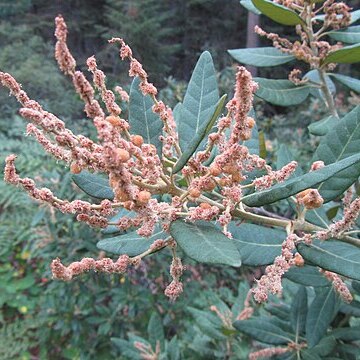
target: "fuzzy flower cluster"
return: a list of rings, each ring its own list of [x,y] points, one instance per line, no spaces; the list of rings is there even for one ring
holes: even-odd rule
[[[266,268],[265,273],[257,282],[256,287],[252,291],[254,295],[254,299],[259,303],[264,302],[267,300],[269,292],[273,294],[282,294],[282,283],[281,285],[282,276],[289,270],[291,266],[295,265],[294,260],[294,256],[295,244],[300,238],[294,234],[289,234],[282,245],[282,251],[281,255],[275,258],[274,263]]]
[[[141,136],[132,132],[131,125],[125,117],[120,105],[131,100],[126,92],[118,85],[113,91],[107,87],[105,73],[99,69],[95,56],[89,57],[86,62],[91,81],[80,71],[76,69],[76,63],[67,45],[67,27],[61,15],[56,18],[56,36],[55,57],[60,68],[71,80],[77,93],[84,103],[84,112],[97,130],[97,141],[70,131],[61,119],[43,109],[39,103],[29,98],[18,82],[9,74],[0,71],[0,81],[21,104],[20,115],[28,122],[27,135],[34,136],[47,153],[66,163],[73,174],[80,174],[85,170],[106,175],[115,198],[95,203],[79,200],[59,199],[50,189],[38,187],[33,179],[19,176],[15,166],[16,155],[9,155],[6,159],[4,178],[6,182],[22,188],[35,200],[47,203],[61,212],[76,215],[76,219],[98,228],[105,228],[110,225],[116,226],[121,230],[135,229],[138,235],[146,238],[152,235],[157,224],[165,233],[164,239],[157,239],[141,254],[132,258],[122,254],[116,261],[106,258],[97,260],[86,258],[66,266],[58,259],[53,260],[51,267],[55,279],[67,280],[90,270],[112,273],[124,273],[129,265],[138,266],[143,257],[166,247],[172,251],[173,259],[170,270],[172,280],[165,290],[165,294],[174,301],[183,291],[181,279],[184,269],[180,258],[175,255],[176,242],[169,234],[170,223],[178,219],[193,222],[198,220],[213,221],[220,225],[224,234],[231,238],[228,226],[236,213],[242,212],[249,216],[254,215],[244,210],[241,202],[245,188],[252,187],[255,191],[269,188],[275,183],[283,182],[295,171],[297,164],[294,160],[276,172],[258,155],[250,153],[245,141],[250,139],[256,121],[249,115],[257,85],[244,67],[237,67],[234,95],[226,105],[225,113],[219,118],[214,130],[208,134],[205,148],[192,155],[178,175],[173,173],[174,166],[182,155],[175,121],[171,109],[156,97],[158,93],[139,61],[134,58],[130,47],[120,38],[112,38],[109,43],[120,44],[120,59],[129,61],[129,77],[138,77],[142,94],[150,97],[153,102],[152,110],[162,120],[163,126],[159,139],[163,144],[161,153]],[[268,267],[253,292],[257,301],[265,301],[268,292],[281,293],[281,277],[292,264],[302,261],[293,254],[296,238],[292,233],[284,242],[281,255],[277,257],[274,264]],[[339,234],[354,223],[354,216],[359,214],[359,202],[349,203],[342,224],[334,225],[332,231]],[[108,219],[120,209],[131,211],[133,216],[124,216],[113,223]],[[250,172],[261,169],[264,175],[244,184]],[[316,193],[307,194],[313,200],[320,201]],[[159,195],[167,195],[170,201],[161,201]],[[247,317],[251,312],[249,303]],[[303,205],[307,201],[304,196]]]
[[[268,359],[275,356],[279,356],[286,353],[290,351],[290,349],[286,347],[274,347],[270,348],[266,348],[249,354],[249,360],[266,359]]]
[[[320,270],[327,279],[332,282],[334,290],[336,291],[343,300],[344,302],[348,303],[352,302],[353,298],[348,288],[340,276],[335,273],[328,271],[322,270],[323,269]]]
[[[320,29],[316,32],[314,36],[309,33],[308,25],[299,25],[295,28],[300,40],[292,42],[285,38],[280,37],[277,33],[269,33],[265,31],[258,26],[255,27],[255,32],[259,35],[265,37],[271,41],[274,47],[287,54],[293,55],[297,59],[305,62],[309,64],[311,68],[316,69],[322,66],[322,60],[332,51],[338,50],[343,46],[339,43],[331,44],[321,38],[331,29],[338,29],[347,27],[350,23],[351,17],[351,8],[343,2],[337,2],[334,0],[327,0],[318,8],[316,8],[316,2],[310,3],[303,0],[294,1],[290,0],[277,0],[275,2],[288,8],[298,13],[303,20],[307,24],[307,17],[311,16],[313,23],[316,27],[316,20],[315,15],[322,11],[324,14],[324,20]],[[302,84],[308,80],[300,78],[300,70],[294,69],[289,76],[289,80],[298,85]],[[325,66],[331,70],[335,64],[329,64]],[[309,6],[311,6],[312,11],[308,13]]]

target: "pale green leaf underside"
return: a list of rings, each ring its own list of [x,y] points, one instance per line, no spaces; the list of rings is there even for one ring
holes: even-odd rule
[[[360,26],[353,26],[347,28],[343,30],[333,31],[328,32],[328,35],[335,40],[341,42],[354,44],[360,42]]]
[[[93,174],[89,172],[84,170],[79,174],[75,174],[71,176],[76,185],[83,191],[89,195],[95,198],[102,199],[107,199],[111,200],[115,197],[112,189],[109,185],[108,179],[103,176],[97,174]]]
[[[291,55],[282,52],[276,48],[270,47],[264,47],[262,48],[254,48],[236,49],[228,50],[229,54],[237,61],[243,64],[245,64],[260,67],[275,66],[283,64],[291,61],[296,58]]]
[[[324,118],[309,125],[308,128],[310,133],[317,136],[323,136],[325,135],[338,123],[339,119],[334,116],[331,115]]]
[[[308,188],[312,188],[318,185],[342,171],[360,163],[360,153],[349,157],[334,164],[331,164],[320,169],[303,175],[303,176],[293,179],[284,182],[276,185],[269,189],[245,196],[242,200],[245,205],[252,206],[261,206],[266,204],[270,204],[276,201],[287,198],[300,192]]]
[[[199,262],[219,264],[223,264],[238,267],[241,265],[240,255],[234,240],[228,238],[217,228],[213,225],[205,222],[187,223],[181,220],[173,221],[170,227],[170,233],[177,243],[180,248],[191,258]]]
[[[152,144],[156,146],[159,155],[161,154],[162,142],[158,139],[162,132],[163,123],[157,114],[152,111],[153,101],[149,95],[144,96],[139,88],[140,80],[137,76],[133,81],[130,89],[129,108],[129,113],[130,133],[140,135],[144,138],[144,143]]]
[[[179,125],[179,136],[181,148],[184,150],[195,134],[199,132],[202,124],[210,118],[219,99],[218,87],[216,78],[216,74],[212,58],[209,52],[205,51],[201,55],[196,65],[192,75],[182,104],[180,108]]]
[[[154,241],[158,239],[165,239],[168,235],[161,230],[160,227],[157,227],[154,233],[151,237],[147,238],[141,237],[135,232],[136,231],[114,237],[101,240],[97,243],[97,247],[101,250],[119,255],[124,254],[131,256],[136,256],[142,253],[147,250]]]
[[[240,3],[241,5],[249,11],[257,15],[260,15],[261,13],[253,4],[251,0],[241,0]]]
[[[327,270],[331,271],[356,280],[360,280],[360,249],[354,245],[348,244],[333,240],[328,240],[325,242],[319,242],[317,241],[310,245],[308,245],[301,243],[298,246],[299,253],[308,261]]]
[[[360,80],[356,79],[355,78],[339,74],[328,74],[344,85],[353,90],[359,93],[360,93]]]
[[[259,88],[256,92],[255,95],[273,104],[281,106],[289,106],[299,104],[303,102],[306,99],[310,92],[310,87],[306,86],[297,86],[288,80],[275,80],[263,78],[253,78],[259,84]]]
[[[360,153],[360,106],[358,106],[349,113],[342,119],[322,138],[320,143],[314,154],[313,161],[322,160],[326,165],[336,163],[351,156],[355,156]],[[331,178],[319,186],[319,190],[326,202],[334,199],[341,194],[356,181],[360,174],[360,163],[357,163],[343,171],[333,175]]]

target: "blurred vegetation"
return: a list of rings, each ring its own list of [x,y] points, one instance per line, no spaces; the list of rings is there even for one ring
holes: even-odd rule
[[[190,264],[183,279],[187,290],[175,303],[169,303],[162,293],[169,280],[167,270],[157,264],[165,263],[161,256],[152,256],[136,271],[126,276],[109,276],[89,274],[69,283],[51,281],[49,265],[52,259],[59,257],[67,263],[85,256],[101,256],[95,245],[99,235],[87,226],[77,223],[71,216],[58,213],[46,206],[37,204],[29,199],[25,194],[0,180],[0,359],[140,359],[139,352],[133,348],[132,341],[148,341],[156,349],[151,334],[164,328],[167,341],[162,344],[168,355],[160,359],[242,359],[247,357],[252,342],[248,339],[240,339],[238,335],[224,336],[221,330],[221,320],[208,310],[211,305],[231,308],[235,316],[241,311],[251,275],[247,269],[238,270]],[[231,93],[233,81],[232,61],[225,50],[245,46],[247,12],[234,0],[204,0],[99,0],[79,0],[57,1],[35,0],[0,0],[0,70],[8,72],[16,77],[31,97],[38,100],[47,109],[65,120],[69,127],[89,135],[94,130],[84,117],[82,104],[73,90],[70,82],[58,70],[53,55],[54,18],[59,13],[63,13],[69,29],[69,46],[82,69],[87,57],[97,53],[99,66],[106,71],[111,85],[121,80],[126,89],[130,80],[124,75],[127,71],[118,58],[117,50],[107,44],[107,39],[113,36],[123,36],[132,47],[137,57],[143,61],[154,82],[162,88],[161,95],[172,106],[181,100],[193,67],[199,54],[206,49],[212,53],[219,75],[219,84],[222,92]],[[40,186],[50,186],[59,197],[71,199],[82,196],[71,182],[67,168],[53,160],[31,138],[25,138],[25,124],[16,114],[19,105],[0,87],[0,162],[3,166],[5,156],[10,153],[20,154],[17,163],[20,174],[34,177]],[[313,143],[318,141],[307,134],[306,127],[313,117],[321,118],[322,105],[315,99],[300,111],[286,110],[256,102],[259,126],[267,135],[268,158],[274,161],[274,154],[280,143],[286,141],[297,149],[297,157],[307,160]],[[349,101],[346,92],[339,99],[339,106],[345,109]],[[287,68],[279,68],[274,75],[285,76]],[[268,70],[262,69],[262,77]],[[351,101],[360,101],[352,96]]]

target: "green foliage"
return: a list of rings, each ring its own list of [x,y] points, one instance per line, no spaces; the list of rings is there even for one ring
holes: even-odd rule
[[[280,24],[290,26],[299,25],[304,23],[303,19],[293,11],[288,9],[284,6],[274,3],[268,0],[252,0],[252,2],[259,11],[274,21]]]
[[[185,94],[184,100],[180,107],[180,114],[178,122],[180,145],[183,150],[187,147],[194,136],[201,132],[203,123],[206,123],[213,113],[219,100],[219,96],[215,70],[212,58],[209,52],[204,52],[200,57],[196,65]]]
[[[299,104],[303,102],[308,96],[310,92],[310,88],[307,86],[297,86],[288,80],[276,80],[261,78],[255,78],[254,80],[259,84],[259,88],[256,92],[255,95],[273,104],[281,106],[290,106]]]
[[[161,135],[163,123],[157,114],[152,111],[152,107],[154,102],[149,95],[144,96],[139,88],[140,82],[140,78],[135,78],[132,83],[130,91],[129,108],[129,121],[131,128],[131,132],[135,134],[140,135],[144,138],[144,142],[146,143],[155,145],[159,154],[161,154],[162,147],[162,143],[159,139],[160,133]]]
[[[353,27],[348,27],[347,29],[329,32],[328,35],[332,38],[337,41],[341,41],[341,42],[353,44],[358,43],[360,43],[360,26],[351,26]]]
[[[187,256],[199,262],[221,264],[239,267],[241,263],[240,255],[234,241],[226,237],[221,231],[211,224],[204,222],[199,222],[192,224],[180,220],[171,222],[170,233],[177,243]]]
[[[262,48],[252,48],[240,49],[228,50],[229,54],[237,61],[244,64],[260,67],[276,66],[284,64],[291,61],[296,58],[291,55],[285,54],[279,50],[275,48],[271,47],[264,47]]]
[[[322,61],[322,65],[325,65],[331,63],[345,63],[349,64],[356,63],[360,61],[360,44],[353,44],[355,45],[346,46],[338,50],[330,52],[328,56]]]
[[[285,181],[274,186],[271,189],[258,192],[243,197],[243,203],[249,206],[261,206],[265,204],[270,204],[281,199],[285,199],[306,189],[315,187],[344,170],[358,165],[360,161],[360,154],[355,154],[337,162],[326,166],[318,170],[308,173],[297,178]],[[327,198],[328,202],[331,199]]]
[[[101,199],[108,199],[112,200],[114,198],[114,194],[112,189],[109,185],[109,181],[103,176],[91,173],[87,171],[83,171],[79,174],[72,175],[72,179],[79,188],[87,194],[94,198]]]

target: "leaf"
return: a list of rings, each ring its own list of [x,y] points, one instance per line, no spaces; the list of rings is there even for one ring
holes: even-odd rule
[[[333,77],[338,81],[349,88],[359,93],[360,93],[360,80],[356,79],[355,78],[339,74],[328,74]]]
[[[176,335],[172,337],[171,341],[167,343],[167,349],[166,347],[168,358],[169,356],[169,360],[181,360],[180,348],[179,343],[177,339],[177,337]]]
[[[272,47],[264,47],[260,48],[255,48],[233,49],[227,51],[234,59],[240,63],[260,67],[265,67],[276,66],[287,63],[296,58],[292,55],[286,54],[282,52],[276,48]]]
[[[221,322],[219,318],[214,314],[206,311],[199,310],[195,308],[189,307],[187,309],[195,319],[196,323],[202,331],[205,334],[214,339],[224,340],[226,337],[220,330],[221,326]]]
[[[214,124],[218,118],[223,108],[227,96],[225,93],[218,102],[212,115],[209,119],[202,124],[198,132],[192,139],[183,153],[175,165],[173,169],[174,174],[180,171],[186,164],[189,159],[194,153],[197,149],[205,137],[211,130]]]
[[[290,316],[290,322],[292,327],[295,332],[297,338],[301,334],[305,331],[306,320],[308,308],[307,301],[307,292],[305,287],[301,286],[298,291],[293,300],[291,305]]]
[[[276,80],[257,77],[253,79],[259,84],[259,87],[255,94],[257,96],[275,105],[284,106],[289,106],[299,104],[303,102],[306,99],[310,92],[310,86],[297,86],[288,80]]]
[[[256,318],[258,319],[243,320],[239,320],[234,322],[233,324],[236,329],[244,333],[254,339],[264,343],[277,345],[286,344],[293,341],[293,335],[288,333],[284,331],[279,327],[264,320],[264,318]]]
[[[260,15],[261,13],[253,4],[251,0],[241,0],[240,3],[241,5],[249,11],[257,15]]]
[[[360,62],[360,44],[356,44],[348,46],[342,48],[338,50],[332,51],[321,61],[321,66],[323,66],[330,63],[355,63]]]
[[[140,80],[137,76],[133,81],[130,89],[129,100],[129,113],[130,133],[140,135],[144,138],[144,143],[152,144],[156,147],[159,155],[161,154],[162,148],[162,143],[159,139],[159,136],[162,135],[162,131],[163,123],[158,115],[153,112],[152,109],[154,102],[149,95],[144,96],[139,88]]]
[[[179,136],[181,148],[186,149],[191,140],[201,129],[201,125],[209,119],[213,113],[219,98],[218,87],[216,78],[216,74],[212,58],[209,52],[205,51],[201,55],[196,65],[190,80],[181,108],[179,122]]]
[[[89,172],[84,170],[79,174],[72,175],[72,178],[76,185],[83,191],[89,195],[95,198],[102,199],[107,199],[111,200],[115,197],[112,189],[109,185],[108,179],[102,176],[95,174]]]
[[[134,360],[141,360],[140,353],[133,345],[133,344],[128,341],[124,340],[120,338],[111,338],[111,342],[120,350],[122,355]]]
[[[266,204],[270,204],[279,200],[287,198],[308,188],[313,188],[315,187],[324,181],[334,176],[342,171],[360,163],[360,154],[358,154],[348,157],[336,163],[328,165],[322,168],[303,175],[297,178],[288,180],[282,183],[276,185],[269,189],[251,194],[243,197],[242,201],[244,204],[252,207],[257,206],[261,206]]]
[[[293,161],[295,157],[293,153],[290,148],[286,145],[281,143],[280,147],[277,152],[277,156],[276,169],[279,170],[286,165]],[[303,172],[299,166],[298,166],[293,173],[290,178],[292,177],[296,177],[300,176],[304,173]]]
[[[322,338],[318,344],[311,349],[311,352],[318,355],[322,358],[327,355],[331,353],[336,345],[336,339],[330,334],[331,335]]]
[[[292,26],[300,24],[305,24],[304,20],[295,12],[282,5],[276,4],[271,1],[265,0],[252,0],[252,2],[255,6],[261,13],[279,24]]]
[[[267,152],[265,139],[265,135],[263,131],[261,131],[258,133],[259,141],[259,155],[262,159],[266,159],[267,155]]]
[[[279,320],[287,322],[289,321],[290,310],[290,306],[289,306],[285,304],[266,304],[265,306],[265,310],[269,312],[272,316],[273,315],[280,319]]]
[[[341,303],[339,311],[344,314],[349,315],[356,317],[360,317],[360,302],[356,300],[354,300],[349,304],[345,303]]]
[[[310,133],[317,136],[323,136],[327,134],[339,121],[340,120],[336,117],[331,115],[324,118],[309,125],[308,128]]]
[[[191,258],[199,262],[219,264],[223,264],[238,267],[241,265],[240,255],[234,240],[228,238],[217,228],[212,224],[205,222],[187,223],[181,220],[178,220],[171,223],[170,229],[170,233],[177,243],[180,248]]]
[[[360,280],[360,249],[353,245],[334,240],[328,240],[323,242],[315,241],[311,244],[307,246],[304,242],[297,245],[298,252],[308,261],[325,269],[356,280]]]
[[[354,44],[360,42],[360,26],[353,26],[342,30],[335,31],[331,31],[327,33],[331,38],[337,41]]]
[[[360,106],[357,106],[334,126],[322,139],[314,154],[313,161],[323,160],[326,165],[338,163],[355,154],[359,154],[360,142]],[[342,171],[335,174],[328,180],[319,186],[318,189],[326,202],[334,199],[340,195],[356,181],[360,174],[360,163],[354,163],[354,165],[347,168],[346,171]]]
[[[338,328],[332,331],[331,335],[337,339],[348,342],[360,340],[360,326],[353,326],[355,327]]]
[[[332,287],[327,287],[319,290],[311,304],[309,308],[307,317],[306,326],[306,337],[309,347],[311,348],[318,344],[325,334],[329,326],[336,314],[334,310],[337,306],[337,302],[336,295]]]
[[[302,267],[292,267],[286,272],[284,276],[288,279],[296,283],[301,284],[305,286],[322,287],[329,286],[329,281],[321,274],[317,268],[313,266],[306,265]]]
[[[109,252],[120,255],[122,254],[126,254],[130,256],[136,256],[142,253],[147,250],[154,241],[158,239],[164,239],[168,236],[158,227],[157,227],[154,234],[148,238],[142,237],[135,232],[136,231],[114,237],[101,240],[97,243],[97,248],[104,251]]]
[[[164,348],[164,344],[165,338],[163,325],[161,317],[159,315],[156,311],[153,311],[150,318],[147,329],[148,334],[149,338],[149,341],[153,349],[157,348],[156,347],[157,342],[159,342],[161,346],[161,350],[162,349]]]
[[[242,264],[252,266],[258,266],[267,265],[273,263],[275,257],[281,254],[281,247],[282,243],[286,237],[286,233],[279,230],[252,224],[242,224],[237,227],[235,222],[231,222],[229,225],[229,231],[233,234],[233,239],[241,256]]]
[[[307,79],[321,87],[321,82],[319,72],[316,70],[312,70],[308,72],[302,78]],[[313,84],[309,84],[310,88],[310,94],[317,98],[321,99],[325,102],[325,97],[321,89],[311,86]],[[325,75],[325,81],[329,90],[333,96],[336,92],[336,88],[335,85],[328,75]]]

